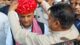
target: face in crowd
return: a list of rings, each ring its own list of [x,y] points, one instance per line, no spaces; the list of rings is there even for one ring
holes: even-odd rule
[[[76,14],[78,14],[79,17],[80,15],[80,0],[70,0],[71,5],[73,8]]]
[[[34,12],[27,14],[23,14],[19,15],[20,24],[27,28],[31,26],[33,21],[34,16]]]

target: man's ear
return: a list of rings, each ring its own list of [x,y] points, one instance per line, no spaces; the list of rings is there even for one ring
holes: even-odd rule
[[[60,25],[60,23],[57,19],[54,23],[55,26],[54,27],[58,28]]]

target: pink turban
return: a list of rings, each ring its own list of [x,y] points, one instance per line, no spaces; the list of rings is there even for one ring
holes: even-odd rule
[[[16,11],[18,14],[28,14],[32,12],[34,12],[34,10],[35,10],[37,6],[37,2],[34,0],[18,0],[18,4],[19,3],[17,8]]]

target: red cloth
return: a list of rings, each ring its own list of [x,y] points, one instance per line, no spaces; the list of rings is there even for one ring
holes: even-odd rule
[[[18,14],[28,14],[32,12],[34,12],[34,10],[35,10],[37,6],[37,2],[34,0],[18,0],[18,4],[19,3],[17,8],[16,11]]]

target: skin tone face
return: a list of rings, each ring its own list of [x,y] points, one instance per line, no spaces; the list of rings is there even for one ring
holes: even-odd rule
[[[70,0],[71,5],[74,9],[75,7],[76,0]]]
[[[76,16],[80,17],[80,0],[71,0],[71,4],[76,14],[79,14]]]
[[[76,3],[75,8],[75,12],[80,15],[80,0],[77,0]]]
[[[32,24],[34,16],[34,12],[32,12],[32,13],[19,15],[19,19],[22,26],[26,28],[30,27]]]

